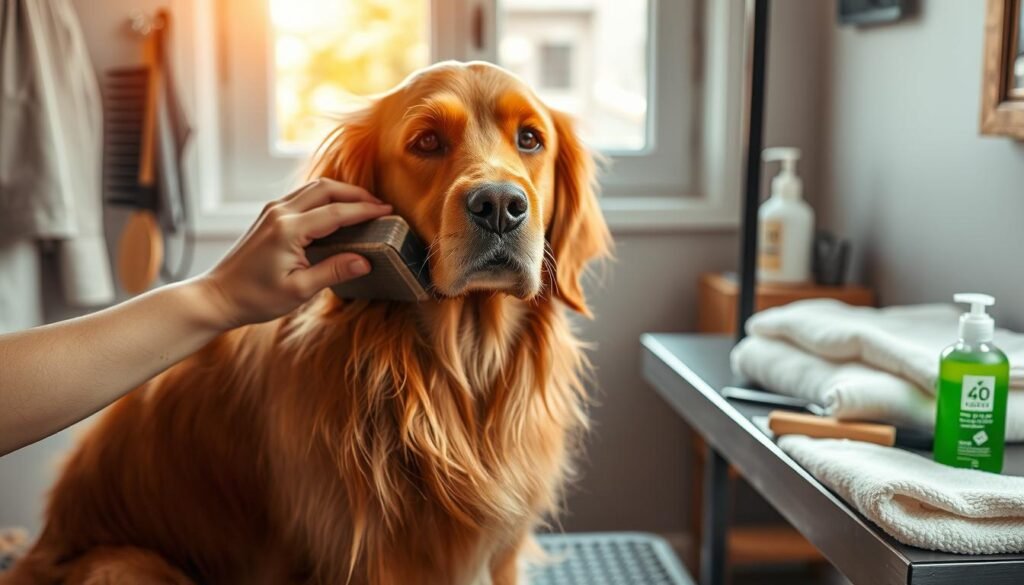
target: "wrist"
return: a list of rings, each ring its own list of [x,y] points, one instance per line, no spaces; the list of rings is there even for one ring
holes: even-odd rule
[[[232,304],[223,288],[208,275],[204,274],[185,281],[178,285],[184,297],[185,302],[192,308],[193,317],[199,327],[218,333],[234,328],[242,324],[232,310]]]

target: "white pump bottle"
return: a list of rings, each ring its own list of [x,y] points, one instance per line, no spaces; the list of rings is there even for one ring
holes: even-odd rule
[[[802,181],[796,173],[796,164],[802,154],[798,148],[775,147],[763,150],[763,160],[767,162],[782,161],[781,171],[772,180],[770,197],[760,206],[758,214],[759,226],[758,271],[757,277],[759,282],[793,284],[806,283],[811,280],[811,255],[814,224],[814,212],[802,198]]]

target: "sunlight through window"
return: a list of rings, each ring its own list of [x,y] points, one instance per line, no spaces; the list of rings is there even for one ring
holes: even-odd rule
[[[314,149],[337,123],[332,116],[350,109],[355,97],[388,91],[415,70],[429,64],[429,0],[269,0],[273,49],[273,143],[276,150],[302,152]]]

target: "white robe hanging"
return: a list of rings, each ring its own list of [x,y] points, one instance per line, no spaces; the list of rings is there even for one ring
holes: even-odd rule
[[[59,262],[65,299],[71,306],[95,306],[112,302],[115,296],[102,224],[102,113],[100,92],[77,17],[69,0],[3,0],[0,4],[0,239],[58,240]]]

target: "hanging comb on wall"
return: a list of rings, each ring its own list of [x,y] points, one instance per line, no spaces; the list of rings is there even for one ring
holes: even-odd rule
[[[138,14],[132,17],[131,28],[142,37],[142,66],[111,69],[105,78],[105,154],[104,175],[108,201],[112,204],[132,208],[118,245],[118,277],[123,289],[133,295],[149,289],[161,273],[167,281],[183,277],[191,261],[192,233],[188,223],[180,164],[181,157],[189,132],[175,94],[167,62],[167,37],[170,21],[167,11],[159,11],[152,19]],[[167,235],[182,234],[180,266],[172,271],[168,266],[164,243]]]

